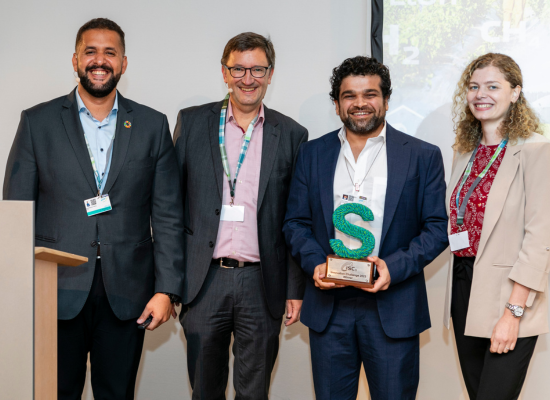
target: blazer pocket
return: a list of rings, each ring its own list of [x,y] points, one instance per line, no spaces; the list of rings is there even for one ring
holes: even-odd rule
[[[512,264],[502,263],[492,263],[493,267],[500,268],[506,268],[510,269],[514,267],[513,266]]]
[[[291,166],[285,166],[287,167],[280,168],[273,170],[271,175],[274,177],[283,177],[289,175],[291,171]]]
[[[127,167],[129,169],[138,169],[151,168],[153,165],[153,157],[146,157],[148,158],[138,159],[134,159],[128,160]]]
[[[137,246],[139,246],[147,243],[152,241],[152,237],[150,237],[148,238],[143,240],[137,243]]]
[[[417,175],[416,176],[410,179],[406,180],[404,185],[405,187],[414,185],[418,185],[418,184],[420,177],[421,176]]]
[[[40,235],[35,235],[35,240],[43,241],[45,242],[56,243],[57,241],[57,239],[52,237]]]

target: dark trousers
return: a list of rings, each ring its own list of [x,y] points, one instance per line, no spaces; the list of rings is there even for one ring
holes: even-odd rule
[[[471,400],[515,400],[519,397],[534,350],[538,336],[523,338],[518,338],[515,349],[505,354],[490,353],[490,339],[486,338],[473,337],[464,335],[473,274],[474,257],[455,257],[454,262],[451,312],[459,359],[466,387]]]
[[[356,292],[351,297],[337,296],[331,318],[326,329],[320,333],[309,329],[314,387],[317,400],[356,400],[357,396],[361,363],[364,366],[372,400],[415,400],[419,379],[419,335],[402,339],[394,339],[387,336],[382,328],[375,295],[367,293],[359,293],[357,289],[335,289]]]
[[[234,337],[233,352],[235,358],[233,380],[236,393],[235,400],[267,400],[272,371],[278,353],[280,329],[283,317],[274,319],[270,313],[263,292],[263,287],[260,264],[241,268],[230,269],[212,265],[199,294],[189,305],[181,320],[187,341],[187,360],[189,377],[193,391],[192,400],[212,400],[225,399],[228,376],[229,350],[232,332]]]
[[[82,310],[73,320],[58,320],[58,400],[72,400],[81,399],[85,382],[88,352],[90,354],[92,391],[95,400],[129,400],[134,398],[135,383],[141,355],[144,337],[144,331],[137,328],[136,320],[120,321],[113,312],[106,296],[101,270],[101,263],[99,258],[96,263],[94,279],[89,296]]]

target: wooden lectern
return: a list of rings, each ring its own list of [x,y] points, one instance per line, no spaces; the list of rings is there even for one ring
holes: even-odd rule
[[[3,228],[0,232],[0,241],[3,245],[2,255],[0,259],[0,302],[3,310],[0,325],[0,398],[15,399],[57,400],[57,265],[77,266],[87,262],[87,258],[43,247],[34,248],[34,202],[2,201],[0,205],[0,222]]]

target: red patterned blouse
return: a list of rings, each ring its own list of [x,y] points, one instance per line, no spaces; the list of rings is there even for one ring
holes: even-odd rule
[[[463,175],[462,174],[454,190],[450,200],[450,212],[451,234],[467,230],[469,239],[470,247],[453,252],[456,255],[460,257],[474,257],[477,255],[483,223],[487,199],[493,182],[506,151],[507,147],[504,147],[486,174],[474,190],[470,198],[466,207],[463,224],[460,228],[457,225],[457,218],[456,195],[458,189]],[[471,173],[464,185],[460,194],[460,206],[464,197],[477,177],[487,165],[494,153],[498,149],[498,145],[490,146],[480,145],[478,151],[474,160]]]

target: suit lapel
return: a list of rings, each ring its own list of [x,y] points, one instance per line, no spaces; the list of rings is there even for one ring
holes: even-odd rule
[[[74,89],[67,97],[63,105],[63,109],[61,113],[62,120],[69,140],[74,151],[83,173],[90,186],[93,195],[97,195],[97,186],[90,158],[87,148],[84,136],[84,132],[78,115],[78,106]]]
[[[223,165],[220,152],[219,143],[219,125],[222,105],[223,101],[218,103],[211,109],[212,113],[208,120],[208,134],[210,141],[214,171],[220,199],[223,200],[223,184],[224,176]]]
[[[113,145],[113,152],[107,180],[104,188],[103,193],[108,193],[114,184],[124,164],[132,133],[135,128],[133,121],[132,109],[128,101],[118,93],[118,107],[116,128],[115,135],[115,139]]]
[[[278,127],[278,121],[270,110],[264,106],[265,121],[263,127],[262,155],[261,160],[260,177],[258,195],[257,209],[259,212],[263,200],[276,157],[280,138],[280,130]]]
[[[383,223],[381,236],[380,249],[382,249],[383,243],[396,210],[401,194],[404,185],[408,174],[410,155],[410,146],[405,146],[408,142],[406,136],[402,137],[386,122],[387,126],[386,131],[387,172],[388,175],[384,211]]]
[[[338,130],[325,136],[324,141],[324,146],[320,146],[318,152],[319,187],[322,210],[329,238],[334,238],[334,225],[332,221],[332,217],[334,210],[334,180],[336,168],[341,146],[338,136]]]
[[[482,254],[485,245],[492,232],[492,231],[502,212],[511,184],[515,177],[519,164],[519,159],[515,155],[521,151],[522,144],[512,146],[508,146],[492,185],[487,199],[486,210],[483,222],[483,226],[481,234],[480,241],[478,248],[478,254]]]

